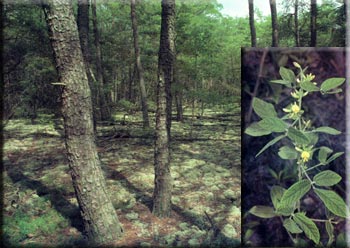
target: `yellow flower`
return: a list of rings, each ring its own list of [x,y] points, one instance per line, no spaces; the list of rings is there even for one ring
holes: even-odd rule
[[[310,153],[308,151],[304,151],[301,153],[301,157],[303,161],[303,162],[307,162],[310,158]]]
[[[300,111],[300,107],[295,103],[294,103],[291,108],[291,111],[295,114],[299,113]]]

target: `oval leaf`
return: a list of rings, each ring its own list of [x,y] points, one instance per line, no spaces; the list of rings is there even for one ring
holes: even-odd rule
[[[336,184],[341,181],[342,177],[338,174],[330,170],[326,170],[322,172],[321,172],[316,175],[315,175],[313,179],[316,185],[321,186],[331,186]]]
[[[277,208],[280,201],[282,197],[284,192],[285,192],[285,190],[284,188],[280,186],[275,185],[271,187],[270,193],[271,199],[276,210],[276,208]]]
[[[280,135],[269,142],[260,150],[256,156],[257,157],[268,148],[279,141],[280,140],[286,136],[284,135]]]
[[[326,92],[339,86],[345,82],[345,78],[330,78],[326,80],[322,83],[320,88],[322,92]]]
[[[273,83],[280,84],[288,86],[290,85],[290,82],[289,81],[281,80],[272,80],[269,82]]]
[[[297,159],[298,155],[297,151],[293,148],[288,146],[284,146],[280,148],[278,154],[282,159]]]
[[[338,216],[345,218],[347,217],[346,209],[346,205],[344,201],[336,192],[329,190],[327,190],[315,188],[314,190],[315,192],[319,197],[325,205],[329,211]]]
[[[279,72],[283,80],[288,82],[290,83],[295,82],[295,75],[293,71],[284,67],[280,67],[280,68]]]
[[[296,223],[296,222],[291,219],[288,218],[283,221],[283,225],[289,232],[294,234],[301,233],[303,232]]]
[[[293,141],[298,144],[302,145],[306,145],[310,142],[308,138],[300,131],[292,127],[289,127],[288,130],[287,136]]]
[[[326,164],[326,161],[329,153],[330,154],[332,151],[333,153],[333,150],[327,147],[323,146],[322,146],[319,151],[318,154],[318,159],[320,163],[325,164]]]
[[[298,225],[305,233],[306,236],[317,244],[319,243],[320,239],[320,234],[318,229],[316,225],[311,219],[306,216],[305,217],[305,213],[296,213],[293,217],[294,220]]]
[[[258,122],[259,126],[264,129],[268,130],[272,132],[282,132],[286,131],[287,125],[285,122],[278,118],[274,117],[267,117],[269,118],[265,118]]]
[[[275,110],[274,106],[270,103],[264,101],[258,98],[254,97],[253,102],[253,108],[255,112],[258,116],[262,118],[271,117],[275,117],[277,116],[277,112]]]
[[[319,132],[326,133],[332,135],[338,135],[342,133],[336,129],[330,127],[324,126],[326,127],[321,127],[317,128],[311,132]]]
[[[287,206],[294,206],[295,203],[299,200],[310,190],[311,186],[311,185],[309,181],[310,180],[304,179],[300,181],[295,183],[289,188],[285,191],[283,195],[278,208],[276,209],[278,210]]]
[[[319,88],[311,82],[309,81],[304,81],[300,83],[300,87],[305,90],[309,92],[318,91],[319,91]]]
[[[268,206],[267,206],[258,205],[253,207],[248,211],[252,214],[258,217],[265,218],[271,218],[276,216],[276,215],[273,208]]]
[[[252,123],[245,131],[245,133],[251,136],[258,137],[256,136],[261,136],[270,134],[271,132],[271,131],[264,129],[260,126],[258,122],[254,122],[256,123]]]

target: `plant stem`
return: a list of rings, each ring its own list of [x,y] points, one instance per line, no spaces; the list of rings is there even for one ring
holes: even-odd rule
[[[324,164],[320,163],[307,169],[304,171],[306,172],[310,170],[314,169]]]
[[[287,231],[288,235],[294,244],[298,243],[296,241],[291,234],[286,228],[285,230]],[[283,219],[280,215],[279,217],[283,225]]]

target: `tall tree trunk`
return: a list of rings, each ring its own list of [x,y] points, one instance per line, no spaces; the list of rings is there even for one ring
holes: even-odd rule
[[[310,47],[316,47],[317,43],[317,32],[316,28],[317,16],[317,1],[315,0],[311,0],[310,5],[311,10],[310,11],[310,32],[311,36],[310,43]]]
[[[299,26],[298,15],[299,1],[297,0],[295,0],[294,7],[294,29],[295,39],[295,43],[296,47],[300,47],[300,35]]]
[[[272,47],[278,47],[278,26],[277,13],[276,4],[276,0],[270,0],[271,17],[272,21]]]
[[[97,107],[97,102],[96,89],[93,78],[93,75],[91,75],[91,57],[88,43],[89,39],[89,9],[90,5],[89,0],[78,0],[78,7],[77,22],[80,41],[81,48],[85,64],[86,71],[91,92],[92,99],[93,115],[94,130],[96,133],[96,119],[100,119],[99,114]]]
[[[175,57],[175,46],[174,42],[175,30],[175,0],[162,0],[161,28],[158,67],[157,98],[156,123],[155,158],[155,186],[153,196],[153,214],[159,217],[166,217],[170,216],[171,210],[172,179],[170,172],[170,154],[169,149],[170,127],[169,111],[171,111],[171,103],[170,88],[173,77],[173,69]]]
[[[141,105],[143,117],[143,126],[144,128],[149,127],[148,107],[147,102],[147,98],[143,72],[143,69],[141,61],[140,50],[138,40],[138,30],[135,7],[135,0],[131,0],[131,17],[133,33],[134,41],[134,45],[136,65],[138,73],[140,87]]]
[[[111,113],[104,88],[104,82],[102,66],[102,56],[100,42],[100,36],[99,32],[98,25],[96,10],[96,0],[92,0],[92,14],[93,26],[94,38],[94,42],[96,49],[96,78],[98,86],[99,103],[101,118],[101,120],[109,120],[111,117]]]
[[[251,45],[252,47],[256,47],[256,31],[254,21],[254,0],[248,0],[249,2],[249,20],[251,36]]]
[[[64,89],[62,95],[62,112],[64,120],[65,136],[65,142],[70,170],[74,187],[84,224],[85,234],[92,244],[105,244],[117,240],[122,235],[122,229],[114,208],[110,199],[106,192],[106,185],[95,145],[92,118],[91,92],[89,87],[83,58],[79,41],[79,37],[70,0],[53,0],[47,1],[43,5],[50,34],[50,39],[59,75],[60,82],[64,84]]]

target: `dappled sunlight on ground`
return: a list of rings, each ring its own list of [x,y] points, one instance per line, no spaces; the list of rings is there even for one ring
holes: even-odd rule
[[[121,125],[118,118],[111,124],[98,127],[97,145],[110,196],[124,228],[124,237],[113,245],[122,246],[193,246],[199,245],[216,246],[238,246],[240,242],[241,230],[240,186],[241,182],[240,161],[240,113],[238,107],[236,113],[218,113],[207,110],[204,116],[198,119],[186,114],[184,123],[173,121],[171,152],[172,161],[171,170],[173,181],[173,212],[169,218],[159,219],[151,215],[152,198],[154,179],[153,156],[153,129],[143,130],[139,114],[125,125]],[[5,168],[4,179],[5,207],[4,216],[5,224],[14,220],[20,228],[15,229],[11,224],[4,227],[5,240],[10,243],[15,244],[78,245],[85,243],[81,236],[82,225],[65,155],[62,124],[46,116],[35,125],[23,120],[11,120],[5,130],[4,163]],[[42,232],[45,228],[36,223],[40,218],[47,218],[42,213],[49,213],[55,216],[56,221],[48,232]],[[41,214],[28,209],[28,204],[35,204],[35,198],[41,199]],[[45,225],[45,219],[40,225]]]

